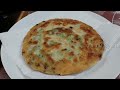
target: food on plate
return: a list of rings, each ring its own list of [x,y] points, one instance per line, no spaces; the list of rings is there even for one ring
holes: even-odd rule
[[[51,19],[46,21],[42,21],[42,22],[36,25],[28,32],[23,41],[22,48],[22,54],[26,63],[34,70],[39,71],[43,73],[49,74],[60,75],[66,75],[79,73],[84,71],[90,68],[96,64],[102,57],[104,50],[104,43],[100,35],[90,26],[80,21],[71,19],[66,19],[62,18],[64,19]]]

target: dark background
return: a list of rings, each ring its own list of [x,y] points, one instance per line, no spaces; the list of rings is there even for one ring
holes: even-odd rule
[[[18,17],[20,13],[20,11],[0,11],[0,33],[8,31],[15,23],[16,22]],[[1,58],[0,59],[0,67],[2,67]],[[1,48],[1,40],[0,42],[0,50]],[[0,57],[1,57],[1,56],[0,55]]]

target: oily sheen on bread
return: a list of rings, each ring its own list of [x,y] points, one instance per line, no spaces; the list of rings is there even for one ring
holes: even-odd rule
[[[49,19],[51,20],[44,21],[36,25],[28,32],[23,41],[22,48],[22,54],[26,63],[34,70],[42,72],[42,73],[60,75],[65,75],[79,73],[88,69],[96,64],[101,58],[104,51],[104,43],[102,39],[98,33],[90,26],[80,21],[71,19]]]

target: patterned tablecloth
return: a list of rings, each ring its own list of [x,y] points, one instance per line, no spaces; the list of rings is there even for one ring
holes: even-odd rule
[[[98,14],[104,17],[110,21],[115,24],[120,25],[120,11],[93,11],[93,12]],[[0,79],[10,79],[3,67],[4,66],[0,66]],[[120,79],[120,75],[117,77],[115,78]],[[29,11],[29,13],[32,13],[32,11]]]

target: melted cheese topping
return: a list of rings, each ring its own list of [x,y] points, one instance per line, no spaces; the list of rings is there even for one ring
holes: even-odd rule
[[[53,60],[57,61],[65,59],[70,60],[74,60],[74,57],[77,57],[78,60],[81,53],[80,49],[82,46],[83,41],[84,43],[84,37],[86,34],[84,31],[79,29],[80,28],[80,24],[73,26],[74,29],[73,29],[71,34],[70,34],[66,32],[64,32],[65,28],[68,28],[69,27],[71,26],[69,25],[68,25],[63,28],[60,29],[64,31],[63,32],[60,32],[60,31],[56,25],[57,28],[53,27],[54,26],[50,24],[44,29],[39,28],[38,31],[37,29],[38,34],[37,36],[33,36],[32,39],[38,41],[36,48],[34,51],[34,54],[38,56],[42,59],[44,60],[45,58],[43,53],[41,53],[41,50],[43,50],[44,44],[45,42],[47,45],[46,49],[47,48],[51,48],[51,47],[53,48],[49,51],[45,53],[48,54],[49,54]],[[79,38],[79,40],[77,41],[75,40],[75,36],[76,34]],[[45,38],[48,37],[50,38],[46,41]],[[61,27],[60,24],[59,27]],[[74,30],[75,29],[77,30]],[[48,34],[45,34],[46,33]],[[55,46],[56,45],[58,46]],[[70,54],[71,53],[73,54]]]
[[[60,51],[56,51],[52,53],[52,58],[57,61],[61,60],[65,57],[64,56]]]

